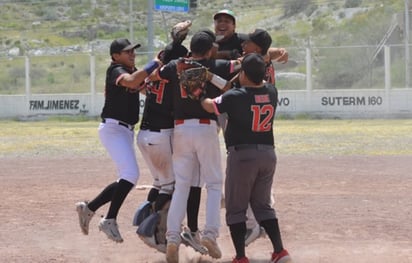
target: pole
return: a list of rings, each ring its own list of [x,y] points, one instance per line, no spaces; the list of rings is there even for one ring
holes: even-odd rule
[[[149,0],[148,3],[148,13],[147,20],[148,30],[148,61],[152,60],[153,56],[154,37],[153,28],[153,12],[154,4],[153,0]]]
[[[410,86],[410,69],[409,71],[410,65],[410,60],[409,35],[410,31],[409,12],[409,0],[405,0],[405,35],[404,39],[405,45],[405,84],[406,88],[409,88]]]
[[[133,43],[135,42],[134,38],[134,34],[133,23],[134,21],[133,16],[134,18],[133,11],[133,0],[129,0],[129,40]]]

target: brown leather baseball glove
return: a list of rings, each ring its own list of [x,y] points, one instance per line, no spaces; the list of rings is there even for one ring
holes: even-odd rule
[[[177,42],[180,43],[184,41],[189,31],[189,29],[192,24],[193,23],[189,20],[185,20],[187,21],[180,22],[173,26],[171,32],[171,36],[173,40],[173,42]]]
[[[202,66],[198,67],[195,67],[186,69],[181,72],[180,77],[180,83],[181,87],[185,90],[189,98],[196,100],[198,100],[205,94],[206,90],[206,86],[208,71],[206,67]]]

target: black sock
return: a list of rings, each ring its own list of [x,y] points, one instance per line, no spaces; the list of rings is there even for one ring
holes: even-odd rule
[[[120,180],[119,180],[118,184],[114,191],[108,213],[107,214],[106,219],[115,219],[117,216],[120,208],[128,194],[134,185],[134,184],[131,183],[123,179],[122,179]]]
[[[160,210],[164,207],[166,203],[171,200],[172,196],[168,194],[162,193],[158,195],[155,202],[154,207],[155,212],[159,211]]]
[[[201,188],[199,187],[191,187],[190,190],[187,205],[187,222],[188,226],[192,233],[198,231],[198,219],[199,209],[201,198]]]
[[[115,189],[118,183],[119,182],[114,182],[107,186],[106,186],[104,190],[94,199],[88,203],[88,208],[92,211],[94,212],[102,206],[107,203],[111,200]]]
[[[277,253],[281,252],[283,250],[283,246],[278,221],[278,219],[274,218],[276,219],[271,219],[262,221],[260,224],[265,230],[271,241],[273,246],[274,251]]]
[[[233,243],[236,251],[236,258],[239,259],[243,257],[245,257],[245,242],[246,228],[246,224],[247,223],[243,222],[242,223],[232,224],[234,225],[229,225],[230,232],[232,240]]]
[[[147,197],[147,201],[152,202],[154,202],[156,199],[159,193],[159,189],[152,187],[154,188],[151,188],[149,192]]]

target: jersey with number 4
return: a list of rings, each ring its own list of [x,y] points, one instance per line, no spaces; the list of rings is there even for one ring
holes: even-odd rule
[[[173,104],[173,89],[168,82],[164,80],[153,82],[147,84],[145,104],[143,115],[141,123],[141,129],[169,129],[174,127]]]
[[[253,88],[243,87],[236,89],[232,89],[220,96],[214,99],[214,103],[218,114],[224,113],[228,113],[228,122],[225,134],[225,139],[226,147],[244,144],[259,144],[274,145],[273,128],[273,122],[275,115],[278,99],[278,93],[276,87],[266,82],[261,88]]]

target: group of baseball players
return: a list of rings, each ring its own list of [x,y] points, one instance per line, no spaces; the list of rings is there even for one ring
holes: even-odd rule
[[[273,206],[272,187],[276,164],[273,130],[273,123],[279,96],[275,84],[275,73],[272,61],[287,62],[288,54],[285,49],[270,47],[273,41],[267,31],[258,29],[248,34],[235,33],[236,17],[232,11],[225,9],[214,14],[214,32],[205,28],[193,34],[189,49],[182,45],[189,31],[191,21],[179,22],[172,30],[172,42],[140,70],[135,67],[135,51],[140,45],[131,43],[126,39],[115,39],[110,46],[111,63],[106,72],[105,97],[99,128],[99,139],[118,168],[118,179],[104,188],[93,200],[75,203],[82,233],[88,235],[90,221],[98,208],[110,202],[108,213],[99,222],[98,227],[114,242],[123,242],[116,220],[119,210],[128,194],[140,177],[134,144],[135,126],[139,121],[139,92],[146,94],[145,106],[136,140],[137,145],[153,177],[153,185],[147,196],[147,200],[140,205],[133,220],[138,236],[148,245],[166,254],[166,262],[179,263],[179,247],[181,243],[192,247],[200,253],[217,259],[223,257],[218,242],[222,201],[226,211],[226,219],[236,254],[232,262],[248,263],[244,248],[257,238],[266,234],[269,238],[273,247],[270,262],[279,263],[292,262],[288,252],[283,246],[278,221]],[[194,95],[182,86],[180,78],[184,69],[199,65],[207,69],[207,80],[202,86],[202,93]],[[198,218],[202,187],[206,188],[205,223],[200,232]],[[225,183],[222,169],[219,136],[220,129],[224,134],[227,155]],[[186,216],[187,226],[182,226]]]

